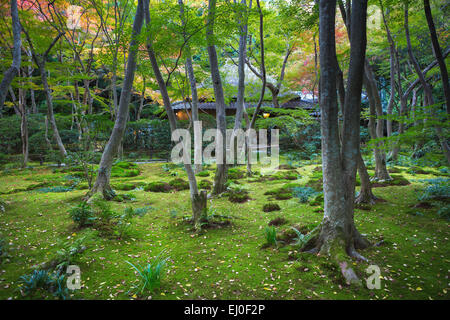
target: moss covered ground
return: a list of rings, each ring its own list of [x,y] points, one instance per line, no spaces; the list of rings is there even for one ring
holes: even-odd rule
[[[72,299],[449,299],[450,238],[449,221],[438,215],[439,205],[415,206],[424,187],[423,179],[436,178],[440,173],[432,168],[423,168],[425,174],[399,167],[400,174],[412,183],[407,185],[378,187],[373,190],[375,195],[385,200],[374,205],[354,210],[357,228],[374,243],[384,240],[380,246],[372,247],[361,252],[370,262],[353,262],[356,272],[363,279],[368,276],[364,270],[372,263],[381,268],[381,289],[375,290],[345,284],[339,271],[327,258],[299,252],[290,232],[292,226],[303,232],[310,230],[322,220],[320,200],[302,204],[294,197],[283,201],[264,194],[292,182],[305,186],[318,164],[301,164],[295,169],[289,168],[289,174],[278,174],[276,179],[259,179],[236,176],[238,184],[249,192],[249,200],[242,203],[230,202],[227,196],[207,200],[210,213],[228,217],[231,224],[194,233],[191,225],[185,222],[190,213],[189,190],[160,192],[144,191],[148,183],[160,181],[168,183],[176,178],[187,180],[182,168],[177,167],[167,172],[160,163],[133,166],[133,177],[118,171],[111,184],[121,187],[117,194],[132,193],[131,201],[111,202],[113,211],[121,212],[127,207],[139,208],[151,206],[151,210],[141,217],[134,218],[127,238],[104,237],[94,228],[77,229],[68,213],[69,209],[79,203],[88,190],[80,187],[64,192],[45,192],[42,188],[71,185],[70,171],[36,166],[32,169],[4,171],[0,178],[0,198],[5,202],[5,211],[0,213],[0,236],[4,241],[8,256],[2,259],[0,266],[0,299],[53,299],[52,295],[42,292],[26,298],[20,292],[19,276],[32,272],[33,266],[48,261],[61,247],[62,241],[71,242],[85,236],[86,249],[74,262],[81,267],[82,288],[71,294]],[[170,258],[164,271],[160,288],[142,295],[136,295],[129,290],[138,282],[135,272],[126,261],[144,265],[165,249]],[[276,226],[279,241],[276,247],[265,247],[265,227],[276,218],[283,221]],[[280,206],[280,211],[264,212],[263,206],[273,201]],[[214,167],[206,169],[213,178]],[[294,171],[297,179],[292,180]]]

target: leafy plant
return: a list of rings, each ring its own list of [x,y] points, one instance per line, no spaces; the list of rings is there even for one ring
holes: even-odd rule
[[[152,262],[143,267],[137,264],[137,266],[128,261],[125,261],[136,270],[140,284],[134,289],[137,289],[139,294],[142,294],[145,290],[152,291],[160,286],[162,275],[163,270],[167,263],[169,257],[165,255],[165,249],[156,256]]]
[[[314,196],[318,194],[315,190],[310,187],[294,187],[292,193],[294,197],[298,199],[301,203],[305,203],[308,202],[309,198]]]
[[[264,233],[266,241],[266,245],[271,246],[275,246],[278,244],[276,234],[277,234],[276,229],[274,226],[267,226],[264,231]]]
[[[448,178],[437,178],[431,179],[424,180],[427,184],[421,195],[419,197],[419,201],[430,200],[441,200],[450,198],[450,183]]]
[[[50,273],[46,270],[34,270],[32,274],[23,275],[19,278],[19,282],[22,293],[26,296],[32,295],[40,290],[46,291],[52,294],[54,297],[65,300],[69,297],[69,292],[66,286],[65,276],[58,273]]]
[[[300,247],[307,243],[307,236],[301,233],[300,231],[293,227],[290,228],[296,233],[297,237],[298,238],[295,238],[296,243],[295,244],[296,246],[300,246]]]
[[[76,206],[70,209],[69,214],[72,219],[80,228],[89,225],[91,225],[95,219],[93,211],[88,203],[84,201],[83,201]]]

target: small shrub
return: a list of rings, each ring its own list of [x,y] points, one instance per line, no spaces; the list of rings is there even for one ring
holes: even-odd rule
[[[268,226],[264,229],[264,233],[267,247],[268,246],[275,246],[278,244],[276,236],[276,228],[273,226]]]
[[[124,238],[127,235],[130,228],[132,224],[132,219],[137,216],[141,217],[147,213],[150,209],[150,207],[145,207],[134,209],[130,207],[127,207],[122,214],[118,216],[118,219],[115,232],[120,239]]]
[[[34,270],[33,273],[21,276],[19,279],[19,283],[21,287],[21,292],[26,296],[34,295],[37,291],[42,290],[48,292],[52,294],[56,297],[64,300],[68,298],[69,294],[68,290],[66,286],[65,276],[57,273],[50,273],[46,270]]]
[[[111,208],[111,204],[107,201],[105,201],[101,199],[95,199],[97,200],[93,201],[94,211],[96,226],[100,229],[104,231],[111,231],[111,230],[113,226],[112,220],[115,218],[116,214]]]
[[[450,220],[450,206],[448,205],[444,205],[439,209],[437,213],[441,218],[445,219]]]
[[[95,219],[94,214],[90,206],[87,202],[83,201],[78,205],[70,209],[69,214],[73,221],[81,228],[92,224]]]
[[[302,247],[307,241],[307,236],[300,232],[300,231],[293,227],[291,227],[296,234],[298,236],[295,239],[295,245],[298,246]]]
[[[292,192],[293,196],[298,199],[301,203],[305,203],[308,202],[309,198],[316,195],[317,193],[315,190],[309,187],[295,187]]]
[[[277,211],[281,210],[280,206],[276,203],[266,203],[268,204],[264,204],[263,209],[264,212],[268,212]]]
[[[135,288],[139,294],[142,294],[145,290],[152,291],[160,286],[160,282],[162,277],[162,273],[166,265],[169,258],[165,256],[165,252],[164,249],[161,253],[156,256],[154,260],[145,267],[140,266],[139,264],[136,266],[127,260],[126,262],[130,265],[137,271],[138,277],[141,283],[137,286]]]
[[[152,182],[150,183],[146,186],[144,188],[145,191],[160,192],[169,192],[172,188],[168,183],[160,181],[156,181],[158,182]]]
[[[169,183],[170,186],[177,191],[188,190],[189,188],[189,183],[186,181],[180,178],[176,178],[178,179],[171,180]]]
[[[80,254],[86,250],[86,246],[84,244],[86,238],[84,237],[78,239],[71,243],[69,242],[64,242],[61,248],[57,251],[56,255],[47,265],[52,268],[55,267],[58,272],[62,272],[78,258]]]

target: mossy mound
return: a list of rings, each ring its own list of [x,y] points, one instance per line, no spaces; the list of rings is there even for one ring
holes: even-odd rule
[[[267,203],[263,205],[263,211],[266,212],[278,211],[281,210],[280,206],[276,203],[274,203],[270,202],[272,203]]]
[[[137,164],[129,162],[123,161],[122,161],[114,164],[113,167],[115,167],[125,169],[136,169],[138,168]]]
[[[231,168],[229,169],[228,170],[228,179],[232,180],[236,180],[244,178],[245,174],[244,172],[237,168]]]
[[[436,172],[435,172],[431,170],[427,170],[423,168],[416,166],[411,166],[406,172],[410,174],[425,174],[436,175]]]
[[[196,176],[201,177],[209,177],[210,173],[207,171],[200,171],[202,172],[198,172],[196,175]]]
[[[88,183],[84,182],[82,182],[78,184],[77,185],[75,188],[77,190],[85,190],[89,189]]]
[[[280,165],[279,165],[277,169],[280,170],[293,170],[297,168],[294,165],[290,164],[282,164]]]
[[[157,182],[152,182],[145,186],[144,189],[145,191],[158,192],[169,192],[172,188],[168,183],[160,181],[155,181]]]
[[[134,201],[136,198],[137,197],[133,194],[131,193],[128,193],[124,194],[116,194],[116,196],[111,200],[118,202]]]
[[[188,190],[189,188],[189,183],[186,181],[180,178],[178,178],[170,181],[169,184],[171,187],[177,191]]]
[[[208,190],[212,189],[212,187],[213,183],[211,181],[207,180],[202,180],[198,182],[198,188],[201,189]]]
[[[136,188],[136,185],[132,183],[117,183],[112,185],[112,188],[116,190],[127,191],[128,191],[132,190]]]
[[[287,200],[292,198],[292,192],[295,187],[301,187],[301,185],[297,183],[287,183],[282,187],[275,189],[270,190],[264,193],[264,195],[268,195],[272,196],[277,200]]]
[[[139,175],[140,173],[139,169],[135,168],[130,169],[126,169],[119,167],[112,167],[111,172],[111,177],[134,177]]]
[[[245,202],[250,199],[248,190],[243,189],[231,189],[227,192],[229,201],[230,201],[234,203],[241,203]]]
[[[402,171],[400,168],[396,167],[392,167],[388,169],[388,172],[391,173],[401,173]]]
[[[373,182],[372,185],[373,188],[379,187],[396,186],[405,186],[410,184],[410,183],[404,176],[396,174],[392,174],[391,176],[392,180],[383,181]]]
[[[276,218],[272,220],[267,224],[270,226],[279,226],[287,223],[288,221],[283,217],[276,217]]]

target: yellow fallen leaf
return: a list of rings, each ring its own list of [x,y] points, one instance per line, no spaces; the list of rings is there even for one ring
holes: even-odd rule
[[[417,287],[416,290],[417,291],[421,291],[423,289],[421,287]]]
[[[136,299],[134,298],[137,298],[137,296],[138,295],[134,294],[133,293],[132,298]]]

